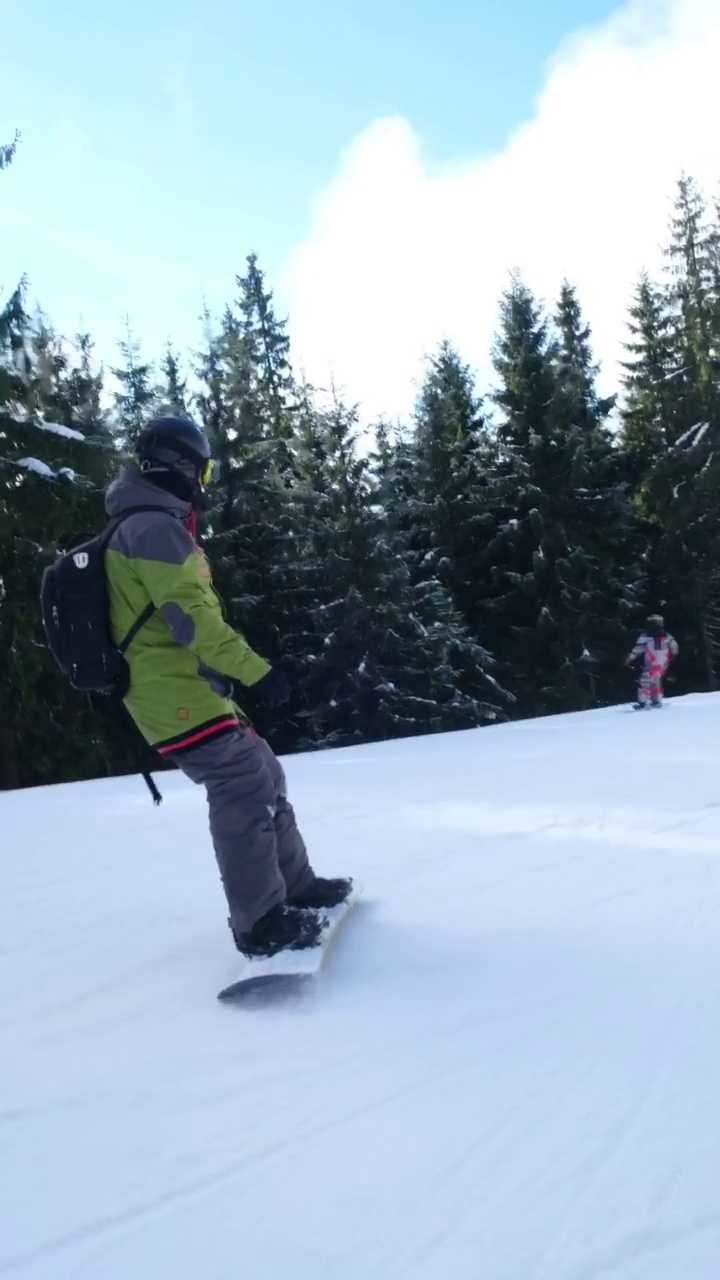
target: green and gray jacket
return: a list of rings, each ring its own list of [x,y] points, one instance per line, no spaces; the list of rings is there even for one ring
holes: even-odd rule
[[[242,713],[224,692],[230,687],[228,677],[250,688],[271,669],[224,620],[220,599],[214,589],[207,559],[184,524],[191,514],[190,505],[148,483],[136,466],[127,467],[110,486],[105,497],[108,516],[116,517],[132,507],[153,505],[162,510],[138,512],[127,517],[113,532],[105,556],[110,602],[110,618],[114,642],[120,644],[149,602],[156,610],[132,641],[126,653],[132,679],[125,704],[145,739],[161,753],[189,745],[237,722]]]

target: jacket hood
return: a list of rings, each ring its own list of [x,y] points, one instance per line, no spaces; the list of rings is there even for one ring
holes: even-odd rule
[[[190,516],[192,508],[190,502],[184,501],[153,484],[143,476],[136,464],[129,464],[110,484],[105,495],[105,506],[107,514],[112,518],[122,514],[130,508],[138,506],[153,506],[161,508],[180,519],[185,520]]]

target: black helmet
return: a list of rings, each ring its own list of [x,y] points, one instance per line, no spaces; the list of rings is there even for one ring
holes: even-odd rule
[[[138,437],[136,444],[136,450],[142,473],[152,480],[174,480],[182,492],[181,496],[194,497],[209,480],[212,467],[212,459],[210,445],[202,427],[188,416],[163,416],[152,419]]]

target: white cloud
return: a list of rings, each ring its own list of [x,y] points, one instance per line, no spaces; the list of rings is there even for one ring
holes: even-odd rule
[[[576,282],[604,369],[603,385],[614,385],[627,307],[640,267],[657,270],[677,180],[682,170],[692,173],[714,196],[720,176],[720,5],[717,0],[646,0],[628,5],[598,27],[575,34],[563,43],[552,60],[532,118],[514,133],[501,153],[438,169],[424,162],[421,142],[406,119],[378,119],[349,145],[335,178],[316,200],[310,232],[289,262],[283,289],[289,303],[294,356],[312,380],[326,383],[331,372],[350,398],[361,400],[364,414],[406,415],[412,405],[424,357],[446,335],[478,371],[483,388],[493,381],[489,357],[499,297],[514,266],[545,302],[553,303],[564,275]]]

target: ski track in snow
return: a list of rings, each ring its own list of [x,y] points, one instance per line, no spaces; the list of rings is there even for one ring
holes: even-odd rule
[[[208,835],[203,794],[176,775],[161,775],[164,805],[156,811],[136,778],[1,794],[5,857],[0,864],[0,1278],[51,1280],[198,1280],[340,1277],[354,1280],[445,1280],[449,1273],[481,1280],[718,1280],[720,1250],[720,1093],[716,1065],[720,1033],[720,695],[669,700],[662,713],[628,716],[623,708],[287,759],[292,795],[318,871],[356,873],[366,892],[333,945],[321,974],[297,987],[223,1007],[214,995],[237,971]]]

